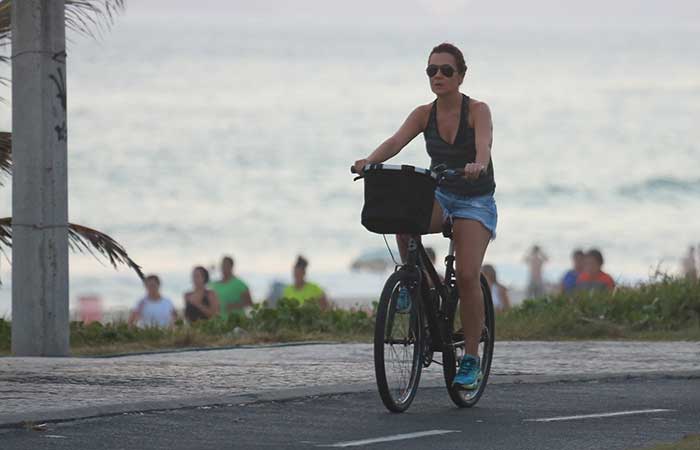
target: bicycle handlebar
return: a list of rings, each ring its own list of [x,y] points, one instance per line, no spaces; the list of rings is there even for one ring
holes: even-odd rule
[[[354,165],[350,167],[350,170],[351,174],[356,174],[359,175],[352,180],[355,181],[359,180],[363,178],[363,174],[361,174],[355,169]]]
[[[442,170],[434,171],[438,177],[438,183],[448,178],[453,177],[464,177],[465,173],[465,169],[444,169]],[[351,174],[359,175],[353,180],[358,180],[363,178],[363,173],[358,172],[353,165],[350,169]],[[480,173],[479,177],[483,176],[486,172],[484,171]]]
[[[446,169],[439,172],[437,172],[439,177],[440,176],[444,177],[447,176],[464,176],[465,174],[465,170],[463,169]]]

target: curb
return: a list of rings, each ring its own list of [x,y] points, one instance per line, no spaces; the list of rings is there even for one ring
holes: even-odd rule
[[[331,385],[256,392],[226,396],[188,398],[171,400],[134,402],[50,411],[32,411],[14,414],[0,414],[0,429],[25,427],[29,424],[64,422],[90,418],[111,416],[132,413],[142,413],[203,407],[232,407],[267,402],[281,402],[313,397],[326,397],[371,392],[377,389],[373,382],[353,385]],[[700,380],[700,370],[696,371],[621,373],[604,373],[593,375],[492,375],[489,382],[494,385],[538,384],[630,381],[635,380]],[[444,388],[444,380],[426,380],[421,384],[421,388]]]
[[[226,346],[204,347],[190,347],[167,349],[146,350],[138,352],[113,353],[101,355],[97,354],[78,355],[70,354],[66,357],[72,358],[87,359],[106,359],[136,356],[143,356],[163,354],[172,354],[194,352],[203,352],[223,350],[248,349],[260,349],[290,347],[296,347],[316,345],[330,345],[353,344],[359,342],[349,341],[298,341],[296,342],[288,342],[264,344],[238,344]],[[4,358],[16,358],[11,354],[0,354],[0,361]]]
[[[227,346],[209,347],[191,347],[162,350],[150,350],[139,352],[130,352],[101,355],[71,355],[71,357],[86,359],[107,359],[134,356],[181,353],[196,352],[203,352],[223,350],[246,349],[263,349],[272,348],[295,347],[317,345],[338,345],[348,343],[340,341],[300,341],[298,342],[291,342],[264,344],[240,344]]]

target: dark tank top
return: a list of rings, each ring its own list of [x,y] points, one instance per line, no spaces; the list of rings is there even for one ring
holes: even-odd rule
[[[207,319],[207,316],[198,308],[194,306],[188,302],[185,308],[185,315],[186,319],[190,322],[194,322],[198,320]],[[203,304],[209,308],[210,304],[206,290],[205,292],[202,301]]]
[[[427,153],[431,158],[431,169],[443,165],[448,169],[462,169],[466,164],[475,162],[476,154],[475,129],[468,126],[469,112],[469,97],[463,94],[460,121],[454,144],[450,144],[443,139],[438,132],[437,119],[437,100],[433,102],[429,119],[424,132]],[[495,182],[493,164],[490,158],[486,172],[476,180],[467,180],[462,178],[447,180],[441,184],[441,188],[458,195],[472,197],[495,193]]]

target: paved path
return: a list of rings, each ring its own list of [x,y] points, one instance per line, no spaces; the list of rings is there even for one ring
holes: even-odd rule
[[[330,392],[341,382],[344,392],[364,389],[374,381],[371,345],[365,344],[323,344],[311,345],[171,353],[108,358],[0,358],[0,425],[26,420],[38,420],[83,417],[128,410],[141,410],[226,402],[237,396],[275,392],[292,388]],[[700,342],[651,343],[647,342],[499,342],[496,347],[493,368],[495,383],[501,377],[544,375],[548,376],[618,374],[654,372],[700,371]],[[440,383],[442,375],[439,365],[424,371],[424,380]],[[64,413],[73,409],[73,415]]]
[[[145,448],[159,450],[365,448],[378,450],[399,448],[407,450],[439,449],[520,450],[623,450],[679,440],[685,434],[700,432],[700,379],[669,379],[530,384],[491,384],[476,408],[459,410],[451,404],[444,389],[421,389],[409,411],[401,415],[386,413],[375,392],[369,392],[240,405],[127,414],[51,424],[39,431],[19,428],[0,430],[0,446],[3,450],[84,449],[130,449]]]

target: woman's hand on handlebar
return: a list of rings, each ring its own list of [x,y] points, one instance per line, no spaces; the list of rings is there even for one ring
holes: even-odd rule
[[[368,159],[360,159],[355,162],[350,170],[354,173],[361,175],[363,174],[363,170],[366,165],[370,163]]]
[[[478,163],[467,163],[464,168],[464,178],[471,180],[475,180],[479,178],[481,174],[486,172],[487,168],[484,164]]]

